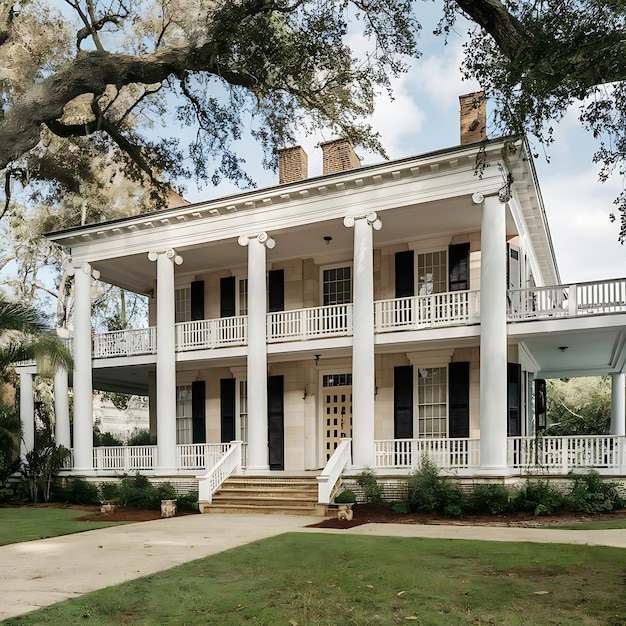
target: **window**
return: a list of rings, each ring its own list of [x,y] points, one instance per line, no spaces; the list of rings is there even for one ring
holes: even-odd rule
[[[437,368],[418,368],[418,427],[419,437],[428,438],[447,438],[447,368],[442,366]]]
[[[180,288],[175,290],[175,322],[177,323],[191,321],[191,286],[186,286],[188,287]]]
[[[193,443],[192,408],[192,385],[176,386],[176,430],[177,444],[189,444]]]
[[[239,383],[239,411],[240,437],[241,441],[245,443],[248,441],[248,408],[247,385],[247,381],[242,379]]]
[[[442,293],[447,291],[447,254],[445,250],[442,251],[418,254],[418,295],[422,296],[437,293]]]
[[[238,309],[238,315],[248,315],[248,278],[243,278],[238,280],[238,297],[237,301]]]
[[[323,285],[323,306],[346,304],[351,302],[351,266],[345,267],[337,267],[324,269],[322,281]]]

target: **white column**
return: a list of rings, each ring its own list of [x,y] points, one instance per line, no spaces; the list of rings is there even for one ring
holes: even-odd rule
[[[54,376],[54,395],[55,417],[55,437],[56,445],[71,449],[71,444],[69,410],[68,383],[68,371],[64,368],[59,368]]]
[[[507,340],[506,317],[506,228],[505,224],[506,208],[497,196],[484,197],[480,194],[474,194],[472,199],[475,204],[482,204],[481,239],[481,251],[480,316],[481,320],[480,343],[480,464],[482,473],[500,475],[507,473]]]
[[[180,265],[183,260],[173,249],[163,251],[149,253],[148,258],[157,262],[157,286],[156,290],[157,306],[157,332],[156,378],[157,446],[157,474],[170,475],[176,473],[176,363],[175,340],[175,285],[174,264]]]
[[[375,420],[375,405],[374,401],[375,385],[374,333],[373,251],[373,237],[372,228],[379,230],[382,225],[375,212],[362,217],[345,217],[344,226],[354,227],[353,278],[353,330],[352,375],[353,416],[352,437],[353,463],[354,467],[373,467],[375,462],[374,428]]]
[[[93,471],[93,393],[92,370],[92,338],[91,315],[91,284],[92,270],[90,264],[85,264],[75,270],[75,303],[73,324],[74,328],[74,358],[73,381],[74,398],[73,409],[73,469],[79,473],[88,473]]]
[[[35,437],[34,412],[33,374],[29,373],[20,373],[20,416],[22,431],[20,456],[24,461],[26,453],[32,451],[34,447]]]
[[[266,247],[273,248],[276,242],[263,232],[254,237],[241,236],[238,244],[248,247],[248,339],[247,372],[248,410],[248,454],[247,469],[251,471],[269,470],[268,437],[267,359],[267,341],[266,318],[267,314],[266,295]]]
[[[613,373],[611,376],[611,413],[610,434],[616,436],[626,436],[626,373]]]

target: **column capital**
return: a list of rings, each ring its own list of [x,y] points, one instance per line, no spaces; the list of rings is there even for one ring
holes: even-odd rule
[[[169,249],[157,251],[153,250],[148,252],[148,259],[153,262],[157,260],[159,256],[163,255],[167,258],[171,260],[177,265],[181,265],[183,262],[183,257],[176,253],[176,252],[173,248],[169,248]]]
[[[273,249],[275,246],[275,240],[269,236],[267,232],[263,231],[255,235],[250,236],[246,235],[242,235],[238,238],[238,242],[240,246],[244,247],[248,246],[251,240],[256,239],[259,243],[263,245],[269,249]]]
[[[376,212],[371,212],[362,215],[350,216],[346,216],[344,219],[344,225],[348,228],[352,228],[357,220],[366,220],[367,224],[371,225],[374,230],[381,230],[382,226],[382,221],[378,217]]]

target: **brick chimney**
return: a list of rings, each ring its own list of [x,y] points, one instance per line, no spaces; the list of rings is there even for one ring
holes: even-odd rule
[[[301,146],[278,149],[279,169],[279,184],[288,183],[306,179],[308,175],[308,156]]]
[[[331,174],[343,171],[361,167],[361,163],[352,146],[346,139],[339,139],[327,142],[321,144],[323,156],[323,175]]]
[[[463,95],[459,97],[460,105],[460,144],[462,145],[481,141],[486,138],[486,98],[484,92],[480,91]]]

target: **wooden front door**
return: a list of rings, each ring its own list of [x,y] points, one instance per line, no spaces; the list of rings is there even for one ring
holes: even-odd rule
[[[342,438],[352,438],[352,382],[350,374],[325,375],[323,382],[324,401],[323,412],[323,426],[324,430],[323,445],[324,458],[326,462],[336,449]]]

